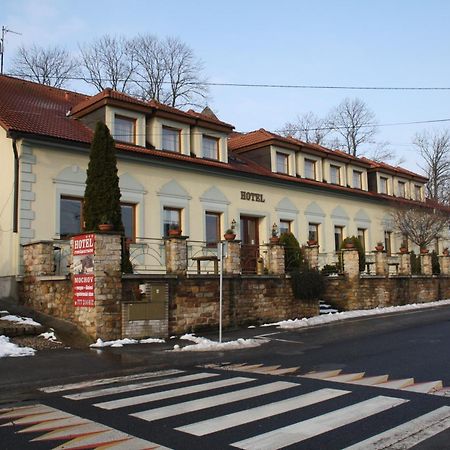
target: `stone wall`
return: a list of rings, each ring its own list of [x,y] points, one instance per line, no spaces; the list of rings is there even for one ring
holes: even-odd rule
[[[445,276],[435,277],[420,276],[396,277],[373,276],[350,280],[344,276],[330,277],[326,279],[326,288],[324,296],[324,300],[336,306],[342,310],[368,309],[378,307],[396,306],[411,303],[431,302],[450,297],[450,277]]]

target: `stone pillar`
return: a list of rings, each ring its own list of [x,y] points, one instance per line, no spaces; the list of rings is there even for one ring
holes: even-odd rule
[[[407,276],[411,275],[411,258],[409,252],[408,253],[404,253],[400,254],[399,261],[400,261],[399,268],[399,275]]]
[[[121,256],[121,235],[109,234],[95,233],[95,253],[93,258],[95,281],[95,308],[96,334],[95,338],[100,338],[104,340],[112,340],[121,338],[121,311],[122,289]]]
[[[305,247],[305,259],[307,260],[309,268],[312,269],[318,269],[319,267],[319,245],[315,244],[317,245],[309,245]]]
[[[387,261],[387,256],[385,252],[383,251],[377,251],[375,254],[375,269],[376,275],[382,276],[386,276],[388,274]]]
[[[268,259],[269,265],[268,270],[270,274],[279,275],[285,275],[285,265],[284,250],[284,246],[279,244],[270,244],[268,248]]]
[[[446,254],[439,256],[440,262],[440,273],[443,275],[450,275],[450,255],[444,255]]]
[[[177,274],[181,275],[185,275],[187,270],[187,237],[175,236],[177,237],[170,237],[165,240],[166,262],[166,269],[167,273]]]
[[[420,255],[421,273],[422,275],[431,276],[432,274],[432,258],[431,254],[427,253],[421,253]]]
[[[53,275],[55,271],[55,263],[53,241],[39,241],[23,245],[24,271],[24,276],[38,276]]]
[[[359,254],[357,249],[342,249],[343,257],[344,272],[350,280],[359,279]]]
[[[233,275],[234,274],[241,274],[241,248],[240,241],[227,241],[225,249],[226,255],[224,259],[224,264],[223,269],[225,274]]]

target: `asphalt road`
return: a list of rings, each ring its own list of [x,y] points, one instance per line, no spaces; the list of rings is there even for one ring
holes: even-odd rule
[[[279,445],[302,449],[342,449],[363,441],[362,448],[411,448],[420,438],[427,437],[415,446],[419,449],[450,449],[450,397],[407,390],[426,382],[442,381],[443,386],[450,386],[450,307],[442,307],[404,313],[349,320],[319,327],[286,331],[271,327],[235,331],[224,333],[225,339],[262,336],[269,341],[257,348],[235,351],[207,353],[170,352],[175,342],[99,350],[46,350],[32,358],[12,358],[0,360],[0,408],[35,405],[43,410],[15,410],[0,417],[1,422],[16,421],[12,427],[0,427],[0,446],[5,449],[30,448],[54,448],[64,443],[66,448],[79,448],[66,444],[75,436],[105,436],[122,443],[124,449],[132,450],[131,437],[136,448],[145,448],[148,444],[135,440],[140,439],[175,449],[204,448],[275,448]],[[367,440],[391,430],[399,426],[396,435],[406,437],[402,447],[377,447]],[[382,375],[388,376],[387,382],[414,378],[414,384],[390,389],[364,383]],[[78,382],[86,379],[86,385],[46,393],[38,388]],[[72,435],[51,435],[37,441],[47,432],[55,433],[66,421],[71,424]],[[114,376],[122,378],[96,386],[88,383]],[[78,435],[76,431],[79,421],[86,422]],[[139,379],[123,378],[145,372]],[[281,369],[292,369],[292,373],[277,373]],[[31,425],[42,428],[22,432]],[[304,376],[315,370],[314,378]],[[94,427],[108,427],[101,432]],[[98,392],[106,388],[114,390]]]

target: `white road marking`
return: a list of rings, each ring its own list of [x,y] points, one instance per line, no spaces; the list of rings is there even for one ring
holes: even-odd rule
[[[350,391],[331,389],[323,389],[280,401],[241,411],[183,426],[176,428],[177,430],[198,436],[201,436],[262,419],[324,401],[350,393]]]
[[[437,381],[426,382],[422,383],[418,383],[414,385],[403,388],[402,390],[414,392],[425,393],[432,393],[432,392],[443,388],[443,384],[441,380],[437,380]]]
[[[382,433],[360,442],[347,448],[346,450],[366,450],[369,448],[372,450],[379,450],[388,448],[393,449],[405,449],[410,448],[427,439],[449,428],[450,426],[450,407],[444,406],[442,407]]]
[[[414,384],[414,378],[409,378],[407,379],[403,379],[388,381],[384,383],[381,383],[376,386],[377,387],[392,389],[401,389]]]
[[[358,373],[349,373],[335,376],[327,378],[326,381],[340,382],[344,383],[348,383],[355,380],[359,380],[364,377],[365,372],[362,372]]]
[[[378,384],[387,382],[389,376],[387,375],[378,375],[380,376],[375,376],[360,378],[362,379],[355,380],[348,382],[351,384],[365,385],[370,386],[375,386]]]
[[[220,405],[228,404],[234,402],[279,391],[297,386],[300,384],[280,381],[262,385],[208,397],[203,399],[199,399],[167,406],[131,414],[131,416],[139,418],[147,421],[151,421],[200,410]]]
[[[342,369],[335,369],[337,370],[332,370],[320,372],[310,372],[300,376],[305,378],[320,379],[326,379],[331,377],[338,376],[342,371]]]
[[[149,372],[125,376],[121,376],[117,377],[93,380],[61,385],[44,387],[39,389],[41,391],[47,393],[61,392],[69,390],[73,390],[86,388],[108,384],[122,382],[126,382],[148,378],[172,375],[184,372],[180,370],[165,370],[163,371]]]
[[[130,397],[117,400],[93,404],[95,406],[104,409],[110,410],[137,405],[158,400],[196,393],[228,386],[235,385],[251,381],[255,378],[237,377],[227,379],[186,387],[171,390],[153,393],[134,397]]]
[[[321,434],[381,412],[407,402],[408,400],[390,397],[380,396],[316,417],[265,433],[231,444],[232,446],[243,449],[268,450],[273,450],[297,443]]]
[[[141,383],[136,384],[132,384],[102,389],[66,395],[63,397],[73,400],[80,400],[104,396],[136,391],[159,386],[163,386],[173,384],[184,382],[193,381],[218,376],[220,374],[210,373],[205,373],[201,373],[188,375]]]

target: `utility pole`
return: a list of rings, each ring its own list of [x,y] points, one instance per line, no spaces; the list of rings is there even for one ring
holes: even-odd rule
[[[3,74],[4,63],[4,59],[5,43],[4,45],[5,40],[5,36],[7,33],[11,33],[19,35],[21,35],[22,34],[9,29],[5,26],[2,26],[0,42],[0,74]]]

